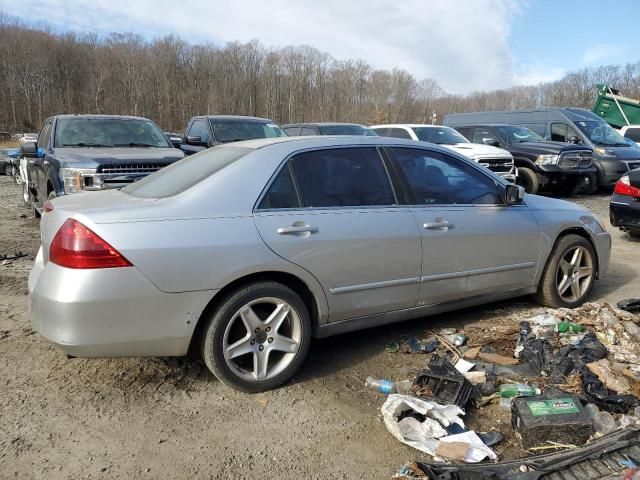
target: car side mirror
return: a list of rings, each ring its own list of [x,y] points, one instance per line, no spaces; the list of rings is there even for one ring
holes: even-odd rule
[[[187,136],[186,139],[186,143],[190,145],[194,145],[198,146],[202,145],[201,137],[199,136]]]
[[[496,147],[499,147],[499,141],[494,138],[483,138],[482,141],[483,144]]]
[[[508,205],[515,205],[520,204],[523,202],[525,194],[525,189],[521,186],[513,184],[508,184],[505,189],[505,200]]]
[[[38,156],[38,150],[36,142],[25,142],[25,143],[21,145],[21,153],[22,157],[29,158],[37,158]]]

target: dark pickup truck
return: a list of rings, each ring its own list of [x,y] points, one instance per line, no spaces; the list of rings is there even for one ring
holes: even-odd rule
[[[263,118],[244,116],[215,115],[211,116],[200,116],[194,117],[189,121],[182,144],[180,148],[188,155],[198,152],[210,147],[221,144],[245,140],[287,136],[281,128],[271,120]]]
[[[467,125],[450,125],[472,142],[488,144],[507,150],[513,155],[515,164],[518,169],[519,182],[524,187],[527,193],[536,193],[539,189],[552,190],[565,193],[572,193],[589,190],[590,183],[594,181],[596,170],[592,163],[592,150],[584,146],[555,142],[546,141],[538,134],[523,126],[500,124],[471,124]]]
[[[105,115],[56,115],[45,120],[36,142],[27,142],[21,147],[22,155],[27,161],[27,179],[24,183],[25,203],[32,208],[35,216],[39,217],[46,201],[57,196],[81,192],[123,187],[184,157],[184,153],[173,145],[155,123],[148,119],[140,117]]]

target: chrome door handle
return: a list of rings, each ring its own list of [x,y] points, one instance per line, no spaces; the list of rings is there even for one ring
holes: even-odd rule
[[[319,231],[318,227],[306,224],[304,225],[296,225],[284,227],[279,227],[276,232],[280,235],[292,235],[308,233],[311,234],[317,233]]]
[[[455,228],[454,224],[447,221],[437,221],[435,222],[430,223],[426,223],[422,226],[426,229],[435,230],[445,229],[446,230]]]

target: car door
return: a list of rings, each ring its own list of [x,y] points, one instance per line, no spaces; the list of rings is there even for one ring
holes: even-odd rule
[[[304,268],[316,277],[323,287],[329,306],[329,321],[336,321],[413,307],[417,299],[422,256],[420,234],[410,207],[399,205],[388,175],[387,166],[375,147],[320,149],[299,153],[290,158],[268,190],[255,213],[256,226],[267,245],[279,256]]]
[[[47,168],[50,162],[49,142],[52,124],[52,120],[47,120],[43,125],[37,139],[38,152],[42,151],[44,153],[28,160],[28,173],[30,181],[37,192],[37,198],[38,204],[42,205],[47,200],[47,178],[46,176]]]
[[[413,210],[423,238],[423,268],[418,305],[425,305],[451,301],[468,296],[526,287],[533,285],[540,254],[541,235],[536,220],[526,205],[508,205],[503,202],[502,194],[494,178],[471,163],[443,152],[393,146],[389,151],[413,196]]]
[[[506,148],[506,146],[499,136],[492,128],[488,127],[475,127],[473,131],[472,143],[484,144],[494,146],[500,148]]]
[[[186,133],[185,141],[181,147],[185,154],[190,155],[206,149],[211,139],[211,133],[208,119],[202,118],[198,118],[193,120]],[[188,143],[188,137],[199,137],[199,142],[195,143]]]

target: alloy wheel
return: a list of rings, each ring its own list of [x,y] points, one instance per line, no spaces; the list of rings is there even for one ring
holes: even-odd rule
[[[227,365],[236,376],[248,381],[266,381],[282,373],[294,360],[302,342],[302,323],[298,314],[290,304],[281,299],[270,297],[254,299],[240,308],[226,326],[223,338],[223,355]]]
[[[592,281],[594,272],[592,255],[584,246],[576,246],[566,251],[559,263],[556,275],[556,286],[558,294],[564,301],[571,302],[577,302],[588,290]]]

